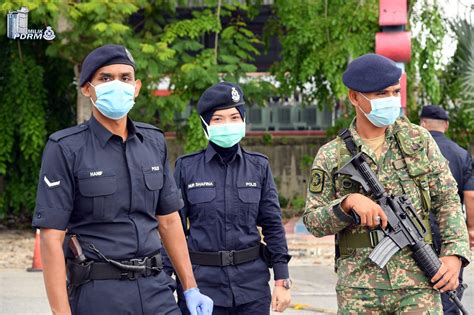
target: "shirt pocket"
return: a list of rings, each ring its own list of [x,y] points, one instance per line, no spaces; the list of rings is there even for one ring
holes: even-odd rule
[[[215,186],[211,187],[206,187],[192,188],[187,190],[188,212],[189,219],[191,224],[196,221],[200,222],[211,223],[215,223],[217,214],[213,206],[213,202],[216,197],[216,190]]]
[[[78,172],[78,186],[82,201],[82,204],[92,208],[93,218],[99,220],[106,220],[111,219],[115,216],[115,212],[118,210],[115,203],[115,199],[113,196],[117,189],[116,176],[114,172],[109,170],[110,171],[84,171]],[[88,209],[83,209],[87,212],[91,211]]]
[[[143,167],[142,172],[143,170],[143,175],[145,186],[145,192],[144,190],[145,198],[145,206],[146,212],[151,213],[154,217],[156,214],[156,210],[159,198],[160,192],[163,186],[163,170],[161,165],[157,165],[152,167]]]
[[[240,214],[239,212],[240,223],[246,225],[256,225],[260,200],[261,200],[261,185],[259,181],[251,180],[244,181],[237,182],[237,189],[240,206],[238,207]]]

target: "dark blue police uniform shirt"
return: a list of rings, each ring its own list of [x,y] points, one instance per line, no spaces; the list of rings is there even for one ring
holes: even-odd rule
[[[474,190],[474,175],[471,156],[468,151],[467,151],[445,136],[442,132],[430,131],[431,134],[439,147],[442,154],[449,162],[449,167],[458,185],[458,192],[463,203],[463,191]]]
[[[179,158],[176,163],[175,178],[184,200],[184,206],[180,211],[181,218],[188,218],[190,223],[188,246],[190,251],[213,252],[224,250],[242,250],[259,244],[261,239],[257,226],[261,226],[264,239],[271,253],[275,279],[289,278],[287,265],[290,258],[288,252],[284,229],[281,220],[281,210],[279,205],[277,191],[267,158],[261,154],[248,152],[239,147],[233,160],[225,165],[212,146],[208,145],[207,149],[200,152]],[[270,295],[268,266],[261,258],[244,264],[222,267],[193,265],[193,270],[200,290],[214,300],[214,304],[227,307],[246,303]]]
[[[36,207],[33,222],[33,227],[66,230],[68,234],[79,234],[82,241],[93,243],[105,256],[115,259],[126,259],[149,256],[159,251],[161,245],[157,231],[158,224],[155,216],[168,214],[178,210],[182,205],[182,200],[169,169],[165,139],[162,133],[156,127],[146,124],[127,121],[128,137],[124,143],[121,137],[114,135],[93,117],[83,124],[60,131],[51,135],[44,151],[37,193]],[[97,260],[99,258],[82,243],[86,257]],[[71,257],[71,253],[67,251],[66,256]]]

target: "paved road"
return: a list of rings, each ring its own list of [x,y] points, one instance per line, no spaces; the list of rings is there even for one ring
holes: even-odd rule
[[[285,314],[296,315],[335,314],[336,310],[336,298],[334,289],[336,281],[336,277],[331,267],[316,265],[311,266],[290,266],[290,272],[294,280],[293,299],[293,308],[285,312]],[[49,310],[45,294],[41,273],[28,273],[23,270],[13,269],[0,270],[0,314],[19,314],[23,315],[34,314],[49,314]],[[465,271],[465,276],[466,282],[472,286],[467,290],[463,301],[469,312],[474,314],[474,266],[469,266]]]

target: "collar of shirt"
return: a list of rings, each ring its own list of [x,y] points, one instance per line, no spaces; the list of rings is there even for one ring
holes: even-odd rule
[[[217,157],[219,162],[223,163],[222,159],[220,157],[213,147],[209,144],[208,145],[205,152],[205,159],[206,163],[209,163],[216,155]],[[236,156],[240,156],[238,157],[242,158],[242,150],[240,145],[239,143],[237,151],[235,155]],[[233,159],[232,161],[228,164],[232,163]]]
[[[365,153],[366,155],[372,158],[372,151],[370,150],[368,150],[368,148],[363,142],[361,138],[356,129],[356,118],[354,118],[351,123],[349,129],[353,137],[355,143],[357,147],[360,151],[361,152]]]
[[[89,121],[89,125],[92,131],[98,139],[103,148],[108,141],[114,134],[106,128],[92,115]],[[143,135],[139,132],[131,119],[127,117],[127,124],[128,136],[127,140],[132,139],[137,136],[142,143],[143,141]]]
[[[355,116],[350,125],[349,129],[352,135],[353,135],[354,141],[356,145],[360,150],[360,151],[364,153],[368,156],[376,163],[377,159],[374,152],[364,143],[360,136],[357,132],[356,127],[356,119]],[[394,124],[388,126],[385,132],[385,142],[382,148],[382,153],[386,148],[393,140],[395,133],[401,130],[398,121],[401,119],[407,119],[403,116],[396,120]]]
[[[445,138],[445,136],[443,132],[437,131],[433,131],[429,130],[429,131],[433,138]]]

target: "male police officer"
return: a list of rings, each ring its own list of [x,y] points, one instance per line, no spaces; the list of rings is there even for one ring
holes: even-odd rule
[[[441,256],[442,266],[432,279],[427,279],[412,257],[410,250],[406,248],[395,254],[382,270],[367,258],[377,241],[375,234],[365,227],[374,228],[380,224],[384,229],[387,225],[387,218],[381,207],[365,195],[359,185],[346,176],[336,176],[335,172],[350,160],[351,156],[342,139],[338,138],[323,146],[316,156],[312,169],[304,219],[307,228],[317,237],[336,233],[340,255],[336,263],[338,276],[337,293],[339,312],[345,314],[391,313],[441,314],[441,305],[439,296],[433,288],[444,291],[457,289],[460,266],[468,263],[470,256],[465,223],[460,210],[459,199],[456,193],[456,184],[449,171],[448,166],[432,138],[426,130],[410,123],[405,117],[400,117],[400,83],[401,70],[390,59],[374,54],[366,54],[352,61],[343,75],[343,82],[349,89],[349,99],[355,108],[356,116],[349,129],[354,139],[358,151],[362,152],[374,172],[389,194],[407,194],[421,217],[427,218],[427,211],[434,211],[441,226],[442,241]],[[361,224],[357,226],[350,215],[351,210],[359,215]]]
[[[177,210],[183,205],[168,165],[166,144],[162,132],[154,126],[133,121],[126,117],[141,89],[141,81],[135,79],[135,66],[133,58],[125,47],[117,45],[106,45],[93,50],[83,62],[80,83],[82,93],[91,99],[93,106],[91,119],[84,124],[56,132],[50,136],[43,155],[33,226],[41,228],[41,255],[43,263],[45,285],[52,312],[56,314],[181,314],[172,295],[173,280],[161,270],[160,243],[158,230],[185,289],[190,314],[212,314],[212,300],[199,293],[193,276],[184,235]],[[80,242],[63,253],[62,245],[65,238]],[[69,282],[69,301],[66,289],[66,268]],[[80,247],[84,250],[85,257],[81,255]],[[64,262],[67,258],[67,269]]]
[[[433,105],[428,105],[423,107],[420,115],[420,125],[428,130],[436,142],[442,154],[449,162],[449,167],[457,183],[458,191],[461,200],[461,204],[464,204],[467,217],[467,225],[471,250],[474,246],[474,173],[472,169],[472,159],[469,153],[454,142],[447,138],[444,134],[447,130],[449,126],[449,118],[447,113],[442,107]],[[441,294],[444,314],[459,314],[459,310],[451,302],[446,294]],[[439,249],[441,242],[441,236],[434,216],[431,216],[431,226],[434,237],[435,247]],[[461,299],[463,291],[461,287],[457,289],[458,298]],[[459,280],[462,284],[462,269],[459,276]]]
[[[181,157],[176,161],[175,179],[182,192],[185,205],[180,211],[184,224],[189,220],[188,243],[192,263],[197,282],[202,291],[213,299],[215,304],[214,315],[260,315],[269,314],[271,304],[274,311],[284,311],[290,302],[290,284],[288,269],[289,256],[281,216],[277,193],[267,157],[261,154],[244,150],[239,143],[245,134],[244,95],[239,85],[229,82],[220,82],[207,89],[199,100],[197,109],[202,121],[203,129],[209,141],[208,147],[196,153]],[[272,298],[268,284],[269,278],[268,266],[273,266],[275,285]],[[257,226],[261,226],[269,258],[262,259],[261,237]],[[180,299],[181,308],[185,314],[184,300]]]

